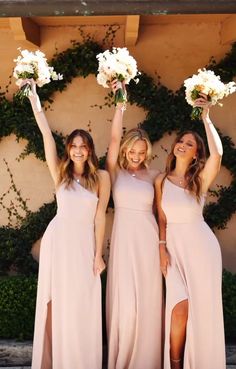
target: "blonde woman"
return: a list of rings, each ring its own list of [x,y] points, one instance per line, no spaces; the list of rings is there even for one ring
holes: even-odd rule
[[[113,197],[115,205],[115,213],[110,252],[107,287],[107,321],[108,343],[108,369],[161,369],[161,331],[162,309],[162,278],[159,266],[158,233],[157,224],[153,212],[154,190],[153,185],[157,172],[147,168],[151,159],[152,147],[147,135],[142,129],[133,129],[126,133],[122,140],[122,122],[124,110],[122,104],[118,103],[116,107],[111,130],[111,135],[107,158],[107,166],[112,182]],[[112,85],[114,92],[117,88],[118,84],[116,80]]]
[[[58,159],[55,142],[39,100],[34,82],[30,81],[32,92],[29,97],[36,120],[43,137],[46,160],[55,185],[58,209],[55,217],[50,223],[43,237],[41,245],[35,326],[33,349],[32,369],[101,369],[102,363],[102,340],[100,274],[105,267],[102,257],[102,250],[105,222],[105,213],[109,197],[110,187],[109,173],[98,169],[98,161],[95,154],[93,141],[88,132],[78,129],[74,131],[68,136],[65,147],[65,153],[62,160]]]
[[[172,149],[167,161],[166,172],[158,177],[156,181],[157,204],[159,217],[159,226],[161,269],[166,281],[166,308],[164,369],[225,369],[225,352],[221,289],[222,266],[220,249],[217,239],[203,219],[202,212],[207,191],[214,180],[219,170],[223,151],[219,136],[209,116],[210,103],[204,94],[194,103],[198,106],[203,108],[202,118],[204,123],[210,155],[206,161],[204,143],[200,136],[194,132],[190,131],[179,134],[173,144]]]

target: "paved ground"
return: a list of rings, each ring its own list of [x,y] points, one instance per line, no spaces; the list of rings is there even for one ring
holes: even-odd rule
[[[7,367],[7,369],[31,369],[29,366],[25,367],[19,366],[21,367]],[[227,365],[227,369],[236,369],[236,365]],[[6,367],[0,367],[0,369],[6,369]]]
[[[0,369],[31,369],[31,367],[27,365],[31,362],[32,344],[31,342],[26,343],[21,343],[14,341],[4,341],[0,340]],[[226,345],[227,367],[227,369],[236,369],[236,345]],[[106,365],[104,362],[103,369],[106,369]],[[106,350],[104,350],[104,357],[106,357]],[[21,362],[21,367],[16,365]],[[8,366],[12,364],[14,366]],[[208,369],[214,369],[213,367]]]

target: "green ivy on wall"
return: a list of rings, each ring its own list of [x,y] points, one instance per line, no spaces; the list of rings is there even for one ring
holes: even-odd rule
[[[183,86],[175,93],[143,72],[138,85],[131,83],[128,88],[129,100],[131,104],[136,104],[147,112],[146,119],[139,125],[148,132],[152,142],[158,141],[165,134],[186,129],[194,129],[205,137],[203,126],[200,122],[191,122],[190,117],[191,107],[186,104]],[[29,253],[33,243],[40,238],[49,222],[55,214],[56,207],[55,201],[49,204],[44,204],[37,212],[28,214],[17,229],[7,226],[0,228],[0,273],[5,274],[13,266],[25,275],[36,271],[37,265],[32,259]],[[97,71],[97,62],[96,55],[103,51],[103,47],[89,37],[81,43],[73,42],[71,47],[63,52],[59,53],[52,59],[51,64],[57,72],[63,74],[64,79],[60,81],[54,81],[40,89],[39,94],[41,100],[45,106],[53,103],[53,94],[57,91],[63,92],[75,77],[86,77],[91,74],[95,75]],[[37,127],[29,102],[26,100],[23,105],[15,95],[11,101],[7,99],[5,93],[0,93],[0,138],[15,134],[18,140],[22,138],[26,139],[28,143],[22,156],[32,153],[41,160],[45,160],[41,135]],[[236,150],[231,138],[220,133],[224,148],[223,165],[232,173],[232,181],[230,187],[222,187],[218,192],[218,202],[209,204],[205,209],[205,219],[211,227],[224,228],[229,220],[236,210]],[[236,44],[233,44],[230,52],[218,63],[213,62],[208,66],[221,76],[223,81],[228,82],[236,75]],[[63,137],[59,133],[54,133],[59,153],[63,153]],[[100,161],[100,166],[104,165],[104,156]]]

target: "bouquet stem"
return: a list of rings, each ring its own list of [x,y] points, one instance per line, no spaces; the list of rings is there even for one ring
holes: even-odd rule
[[[193,107],[191,114],[191,119],[194,120],[200,120],[201,118],[202,113],[203,109],[202,107]]]
[[[115,105],[118,103],[126,103],[127,101],[127,95],[126,91],[123,87],[121,82],[119,82],[120,87],[116,92],[114,97],[114,101]]]
[[[31,88],[29,83],[26,83],[26,84],[22,86],[18,92],[17,91],[16,95],[22,103],[22,101],[26,98],[24,97],[28,97],[31,91]]]

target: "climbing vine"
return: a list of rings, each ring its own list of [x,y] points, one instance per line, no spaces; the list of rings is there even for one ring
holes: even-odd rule
[[[190,117],[191,107],[186,104],[183,86],[175,93],[161,84],[160,80],[156,81],[145,73],[141,73],[139,84],[131,83],[128,88],[129,102],[143,108],[147,113],[144,121],[139,125],[147,131],[152,142],[158,141],[166,134],[183,130],[187,128],[196,130],[205,138],[204,126],[198,122],[191,122]],[[37,268],[29,253],[33,243],[41,236],[50,220],[55,214],[56,208],[55,201],[49,204],[45,204],[35,213],[29,212],[17,227],[5,226],[0,228],[0,273],[4,274],[13,266],[25,275],[34,272]],[[81,42],[73,41],[70,48],[54,56],[50,63],[57,72],[63,74],[63,80],[50,82],[39,90],[39,96],[45,108],[53,102],[53,96],[56,91],[63,92],[76,76],[85,78],[91,74],[95,75],[97,71],[97,62],[96,55],[103,51],[103,46],[94,41],[90,36]],[[0,95],[0,139],[15,133],[17,140],[24,138],[28,142],[22,156],[32,153],[40,160],[45,160],[41,135],[36,127],[36,123],[29,103],[26,99],[23,106],[15,94],[12,100],[8,99],[3,91]],[[211,227],[224,228],[229,220],[236,210],[236,150],[231,138],[220,133],[224,149],[223,164],[230,172],[232,176],[230,187],[221,187],[217,193],[217,201],[207,205],[204,214],[206,220]],[[219,75],[225,83],[231,80],[236,76],[236,44],[233,44],[230,52],[218,64],[212,59],[208,67],[214,70]],[[60,133],[54,132],[59,154],[62,154],[64,139]],[[105,157],[100,159],[100,165],[103,166]],[[111,26],[110,31],[113,38],[114,30]]]

